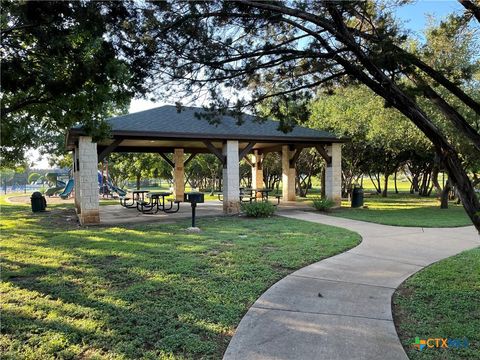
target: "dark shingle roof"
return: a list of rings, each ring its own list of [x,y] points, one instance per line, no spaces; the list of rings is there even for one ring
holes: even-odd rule
[[[177,106],[167,105],[156,108],[135,113],[114,117],[107,120],[111,127],[113,136],[132,136],[140,138],[170,138],[222,140],[245,140],[291,142],[343,142],[347,139],[340,139],[332,133],[298,126],[288,133],[278,130],[278,122],[270,120],[259,122],[251,115],[243,115],[244,122],[241,126],[236,124],[236,119],[231,116],[222,116],[219,124],[211,124],[207,120],[198,118],[196,114],[204,112],[204,109],[195,107],[183,107],[181,112],[177,112]],[[75,136],[82,135],[82,127],[73,127],[67,137],[67,143],[71,142]]]
[[[163,106],[156,108],[126,115],[111,118],[107,120],[111,126],[113,133],[118,132],[134,132],[161,133],[177,133],[210,135],[223,136],[233,139],[237,136],[244,137],[259,137],[263,136],[268,137],[307,138],[338,139],[336,136],[328,132],[310,129],[298,126],[288,133],[284,133],[278,130],[278,122],[270,120],[263,122],[254,121],[255,117],[248,115],[244,115],[245,122],[241,125],[236,125],[236,119],[230,116],[222,116],[222,120],[220,124],[210,124],[207,120],[198,118],[195,114],[204,112],[203,108],[186,107],[180,112],[178,112],[176,106]]]

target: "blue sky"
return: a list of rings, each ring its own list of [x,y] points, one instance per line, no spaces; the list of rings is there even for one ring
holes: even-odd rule
[[[404,27],[412,31],[412,34],[420,38],[423,30],[428,23],[428,15],[433,16],[437,21],[445,17],[452,12],[463,12],[464,8],[457,0],[418,0],[411,4],[406,5],[399,8],[395,11],[396,16],[404,23]]]

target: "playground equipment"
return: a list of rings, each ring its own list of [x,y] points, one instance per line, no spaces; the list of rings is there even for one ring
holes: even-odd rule
[[[74,188],[74,181],[73,179],[69,179],[69,180],[61,194],[59,194],[60,198],[65,200],[66,199],[70,196]]]
[[[101,171],[98,171],[98,178],[100,193],[103,197],[114,197],[114,194],[116,194],[120,197],[125,197],[128,192],[114,185],[111,180],[109,175],[108,168],[108,163],[106,160],[102,165]]]
[[[45,191],[45,195],[48,196],[52,196],[60,192],[65,188],[66,184],[66,183],[62,181],[57,179],[57,174],[55,173],[48,173],[46,176],[48,180],[52,181],[50,182],[55,182],[55,186],[49,188]],[[54,181],[50,180],[54,178]]]

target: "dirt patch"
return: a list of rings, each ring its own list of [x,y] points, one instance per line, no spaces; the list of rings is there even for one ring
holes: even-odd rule
[[[16,196],[8,197],[7,200],[8,201],[12,203],[23,204],[30,204],[31,201],[30,198],[31,195],[22,195],[20,196]],[[47,206],[48,208],[48,204],[72,204],[74,203],[74,199],[72,198],[64,200],[59,197],[47,197],[49,196],[45,197],[47,202]]]
[[[73,208],[63,208],[61,209],[54,209],[48,210],[44,212],[36,213],[33,215],[40,217],[40,223],[50,227],[65,229],[71,229],[80,227],[78,220],[77,214]]]

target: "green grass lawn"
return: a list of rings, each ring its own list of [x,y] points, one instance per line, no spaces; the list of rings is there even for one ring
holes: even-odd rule
[[[437,227],[453,227],[471,225],[471,222],[461,205],[457,205],[451,202],[448,209],[440,209],[438,200],[434,197],[427,198],[409,194],[389,194],[386,198],[376,195],[365,198],[365,204],[368,208],[358,208],[354,209],[350,208],[350,203],[346,202],[342,203],[343,208],[331,211],[330,215],[352,219],[389,225],[404,226]]]
[[[255,220],[240,218],[206,218],[197,220],[204,231],[199,234],[185,233],[188,221],[175,224],[146,224],[127,227],[77,227],[72,204],[51,205],[49,213],[31,214],[28,205],[7,204],[2,197],[1,219],[2,273],[1,289],[2,325],[0,343],[1,359],[178,359],[221,358],[238,323],[249,307],[267,288],[293,270],[355,246],[361,240],[357,234],[342,229],[290,219],[275,217]]]
[[[409,358],[413,360],[422,359],[480,359],[480,247],[439,262],[421,271],[410,278],[398,289],[393,298],[393,310],[398,333]],[[421,339],[436,338],[451,338],[468,339],[469,347],[465,349],[457,349],[451,348],[445,349],[427,348],[421,351],[412,348],[411,344],[415,342],[415,336]]]

